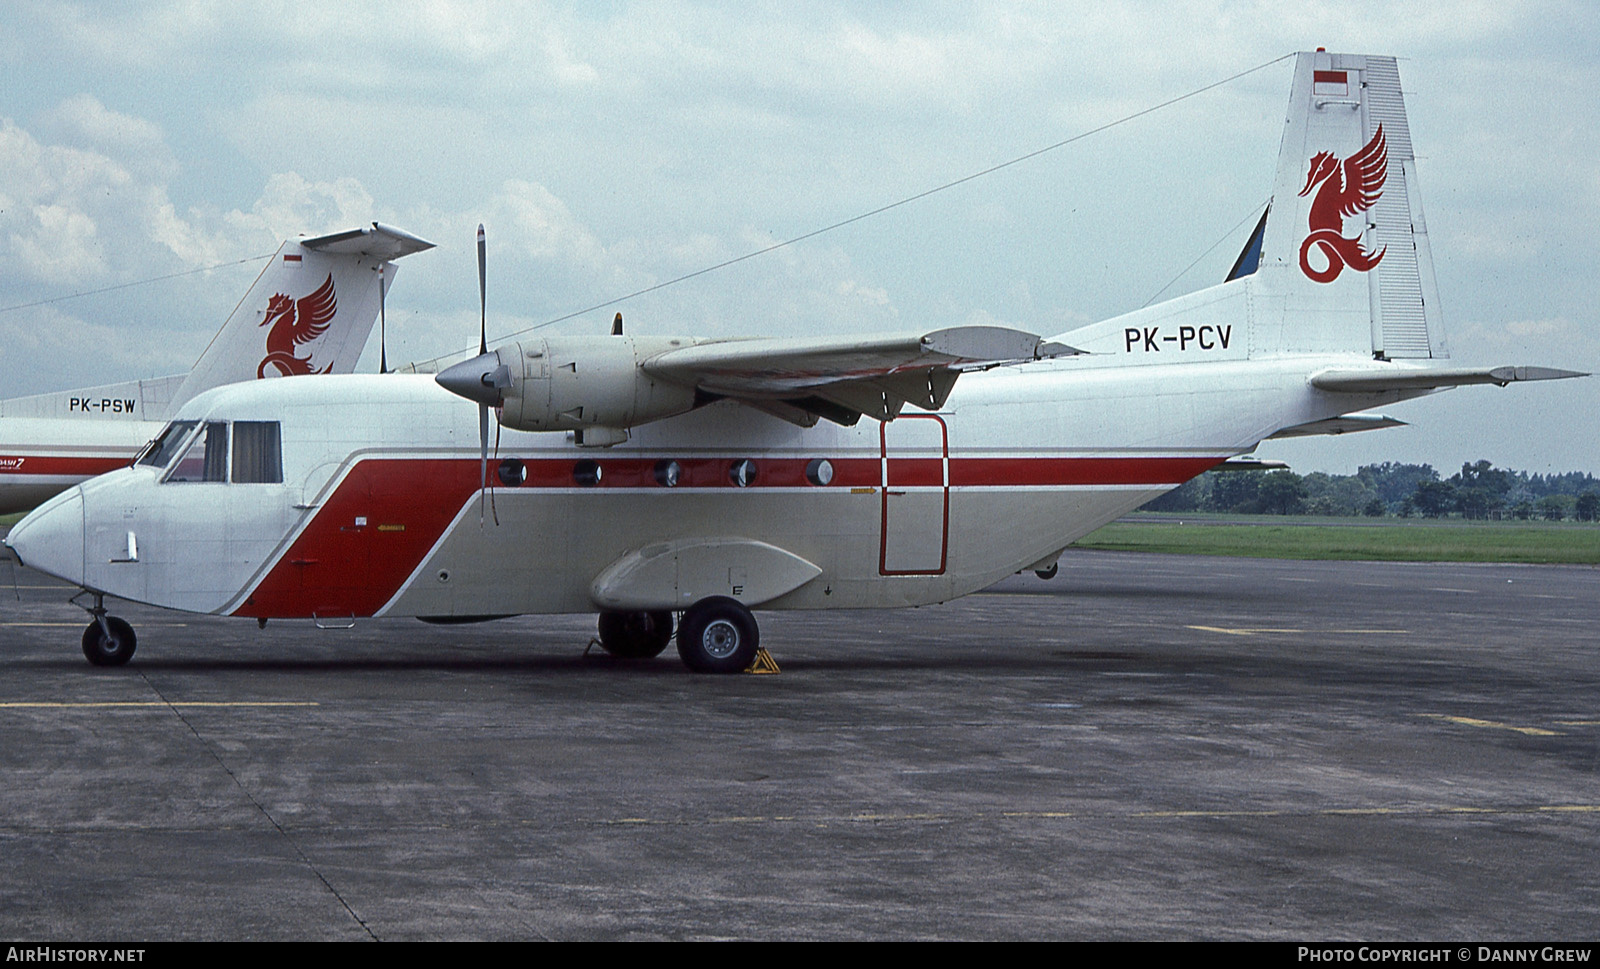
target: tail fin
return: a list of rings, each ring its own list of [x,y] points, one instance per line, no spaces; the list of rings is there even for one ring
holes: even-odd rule
[[[373,226],[316,238],[285,242],[216,335],[171,400],[169,413],[201,392],[225,384],[276,376],[353,371],[380,310],[380,276],[390,286],[396,269],[391,260],[431,248],[432,244],[399,230],[373,222]]]
[[[1284,299],[1284,325],[1276,347],[1258,346],[1253,349],[1348,351],[1368,347],[1377,359],[1448,358],[1428,239],[1417,188],[1416,163],[1394,58],[1320,52],[1298,54],[1285,132],[1255,286],[1262,297]]]

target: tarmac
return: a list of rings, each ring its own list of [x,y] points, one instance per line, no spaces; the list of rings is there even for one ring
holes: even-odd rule
[[[1596,939],[1600,915],[1600,569],[1578,567],[1295,562],[1071,551],[1051,582],[1026,574],[953,604],[894,612],[756,613],[780,675],[691,675],[673,655],[628,663],[586,651],[594,617],[529,617],[456,628],[373,620],[344,631],[191,616],[117,603],[140,637],[128,667],[90,668],[78,650],[86,615],[64,601],[72,589],[3,560],[0,583],[0,936],[17,945],[181,940],[1150,939],[1553,942]]]

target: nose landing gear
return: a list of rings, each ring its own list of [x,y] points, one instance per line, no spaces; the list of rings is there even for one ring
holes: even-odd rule
[[[84,609],[93,617],[85,629],[82,638],[82,650],[89,663],[98,666],[119,666],[127,663],[135,652],[137,640],[133,628],[121,618],[107,615],[103,602],[103,593],[84,591],[93,596],[94,606],[85,606],[77,602],[78,596],[74,596],[70,601]]]

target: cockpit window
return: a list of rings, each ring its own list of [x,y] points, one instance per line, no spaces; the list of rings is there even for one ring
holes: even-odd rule
[[[224,422],[207,422],[202,433],[196,436],[165,478],[166,482],[225,482],[228,451],[228,424]]]
[[[280,424],[276,422],[237,421],[234,426],[232,482],[237,483],[281,483],[283,479]]]
[[[147,445],[143,454],[135,463],[141,465],[159,467],[165,467],[172,459],[197,425],[198,421],[178,421],[169,423],[157,437]]]

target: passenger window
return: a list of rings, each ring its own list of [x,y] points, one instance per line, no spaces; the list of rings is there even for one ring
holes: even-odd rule
[[[283,482],[280,422],[239,421],[234,423],[233,459],[232,482],[237,483],[279,483]]]
[[[169,482],[225,482],[228,450],[228,425],[224,422],[208,422],[173,467],[165,480]]]
[[[156,467],[165,467],[177,453],[181,446],[197,425],[197,421],[181,421],[169,423],[157,437],[147,445],[137,464]]]

